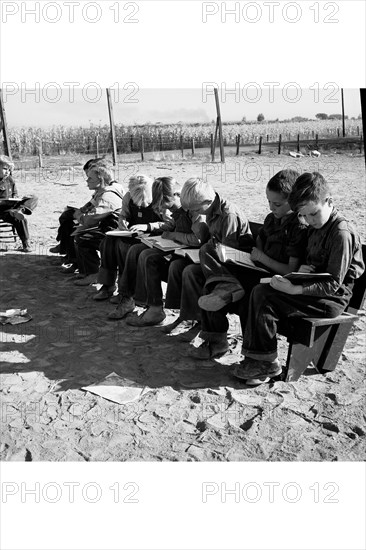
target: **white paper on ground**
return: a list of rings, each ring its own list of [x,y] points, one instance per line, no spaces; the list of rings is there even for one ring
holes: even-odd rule
[[[126,378],[121,377],[113,371],[101,381],[96,384],[93,384],[86,387],[82,387],[81,389],[93,393],[113,402],[120,404],[126,404],[137,400],[150,390],[151,392],[151,388],[144,386],[140,386],[136,383]]]

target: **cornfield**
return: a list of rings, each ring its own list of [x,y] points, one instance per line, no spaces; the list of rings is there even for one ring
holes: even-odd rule
[[[60,125],[48,129],[31,127],[9,128],[10,146],[14,158],[36,155],[40,152],[44,155],[83,154],[107,153],[111,151],[110,129],[108,125],[84,127],[67,127]],[[121,124],[116,124],[116,136],[118,153],[126,153],[140,151],[141,137],[143,137],[145,151],[166,150],[175,150],[181,147],[188,148],[194,138],[196,147],[210,147],[211,134],[215,131],[215,124],[160,124],[152,124],[129,126]],[[337,120],[311,120],[304,122],[273,122],[251,123],[223,123],[223,130],[224,145],[235,145],[237,135],[240,135],[240,143],[245,144],[256,144],[261,136],[268,142],[278,141],[280,133],[283,141],[295,140],[299,134],[301,140],[308,139],[314,139],[317,134],[319,138],[336,138],[342,134],[341,121]],[[348,137],[362,135],[362,119],[346,119],[346,133]]]

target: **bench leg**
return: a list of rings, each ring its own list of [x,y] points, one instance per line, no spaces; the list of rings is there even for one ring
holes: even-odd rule
[[[290,342],[288,352],[286,366],[286,382],[293,382],[298,380],[312,360],[316,366],[322,353],[329,334],[329,329],[317,339],[311,348],[305,345],[295,342]]]
[[[315,364],[319,372],[323,373],[335,370],[351,329],[355,321],[345,324],[335,325],[334,324],[317,363]]]

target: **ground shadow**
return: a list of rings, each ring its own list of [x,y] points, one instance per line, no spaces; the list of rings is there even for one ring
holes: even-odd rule
[[[61,260],[56,256],[8,253],[1,257],[2,272],[1,309],[21,308],[26,310],[33,316],[30,322],[18,325],[5,325],[1,326],[3,360],[0,373],[11,373],[42,372],[53,384],[56,391],[76,389],[101,380],[110,373],[114,372],[140,385],[155,388],[170,386],[176,389],[221,387],[227,385],[234,387],[243,387],[231,374],[233,368],[213,361],[197,361],[188,356],[190,345],[179,337],[168,336],[158,327],[137,328],[128,326],[125,321],[109,321],[106,314],[114,307],[107,302],[97,302],[92,299],[96,289],[92,286],[82,288],[75,286],[72,277],[62,274],[60,270]]]

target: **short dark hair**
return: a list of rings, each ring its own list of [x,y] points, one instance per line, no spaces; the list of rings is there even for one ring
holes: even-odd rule
[[[268,190],[278,193],[282,194],[286,199],[290,194],[293,187],[300,174],[296,171],[292,169],[285,169],[287,170],[282,170],[275,174],[269,181],[267,185]]]
[[[296,211],[306,204],[310,202],[316,203],[320,202],[324,203],[327,198],[331,197],[331,187],[322,175],[318,172],[304,172],[296,181],[290,194],[288,201],[292,210]]]
[[[90,169],[93,166],[97,164],[107,167],[108,167],[112,164],[111,163],[104,155],[104,157],[89,159],[85,164],[83,167],[83,170],[86,171]]]

